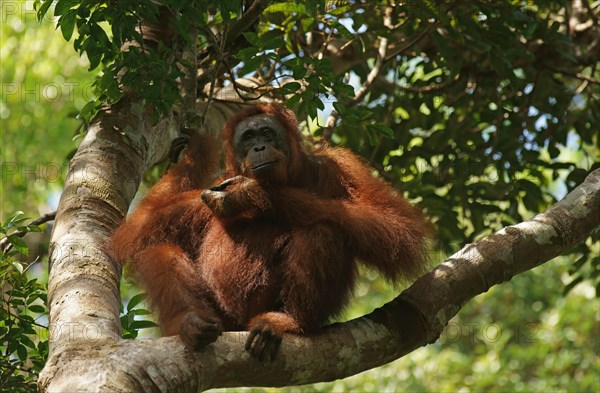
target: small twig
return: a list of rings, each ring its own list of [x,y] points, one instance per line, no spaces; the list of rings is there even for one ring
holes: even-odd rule
[[[210,79],[210,85],[209,96],[207,99],[208,104],[206,105],[202,118],[206,119],[210,104],[214,97],[214,94],[218,72],[221,65],[225,65],[229,69],[227,64],[227,58],[232,55],[224,52],[230,49],[238,37],[252,26],[260,16],[266,3],[264,0],[255,0],[239,19],[230,26],[228,25],[225,26],[226,30],[220,35],[220,39],[217,38],[209,28],[201,28],[211,43],[203,52],[208,53],[212,50],[216,55],[216,63],[214,67],[213,75]],[[233,81],[233,73],[229,70],[232,79]],[[233,88],[237,90],[235,84]]]
[[[395,50],[388,54],[385,60],[386,61],[406,51],[415,45],[420,41],[430,32],[432,27],[428,26],[420,33],[412,39],[405,44],[395,49]]]
[[[2,376],[7,376],[13,374],[14,370],[18,370],[22,372],[33,374],[37,374],[39,373],[31,368],[26,367],[15,364],[12,364],[7,370],[7,372],[3,372]]]
[[[600,21],[598,17],[594,12],[588,0],[582,0],[583,5],[586,7],[586,10],[589,17],[593,20],[596,25],[600,24]]]
[[[227,47],[225,43],[229,30],[225,25],[225,30],[221,36],[220,42],[217,42],[217,39],[209,28],[207,34],[213,42],[213,46],[217,54],[216,64],[215,64],[212,77],[210,82],[209,93],[206,101],[206,105],[203,112],[201,120],[201,127],[203,126],[208,114],[212,101],[213,101],[216,83],[220,69],[222,64],[226,65],[226,62],[223,49]]]
[[[369,73],[365,81],[359,89],[354,98],[349,102],[348,106],[353,106],[360,102],[368,92],[374,81],[380,73],[386,57],[388,42],[387,37],[380,37],[378,53],[374,66]],[[323,134],[323,138],[329,141],[333,133],[333,129],[340,114],[335,110],[333,110],[327,120]]]
[[[214,68],[213,75],[213,77],[211,78],[209,90],[209,94],[206,101],[206,105],[203,112],[201,120],[201,124],[200,127],[202,127],[203,126],[208,114],[209,109],[214,97],[214,93],[215,89],[216,81],[218,77],[218,73],[220,66],[221,62],[217,62]]]
[[[244,91],[247,92],[253,92],[258,89],[265,88],[263,87],[270,86],[271,81],[277,81],[279,84],[278,80],[285,78],[290,78],[293,76],[290,74],[280,74],[282,75],[275,76],[269,81],[265,81],[265,82],[252,87],[248,87],[240,84],[236,82],[238,86],[239,89]],[[233,76],[232,72],[229,72],[230,76],[230,80],[234,83],[234,80],[232,80]],[[268,90],[271,91],[272,89]]]
[[[600,80],[595,78],[589,77],[583,74],[578,72],[573,75],[570,74],[565,72],[566,75],[573,76],[584,81],[595,84],[600,84]]]
[[[229,65],[225,59],[223,62],[227,69],[227,72],[233,88],[237,95],[244,101],[252,101],[257,100],[268,94],[272,92],[275,88],[269,85],[273,81],[278,81],[279,79],[291,77],[293,76],[289,74],[283,74],[276,76],[270,80],[252,87],[247,87],[240,84],[236,81],[232,68]],[[262,92],[258,96],[248,97],[241,91],[255,93],[261,89],[266,86],[270,86]]]
[[[273,61],[266,75],[262,75],[262,72],[260,77],[264,80],[272,80],[275,74],[277,67],[277,62]],[[277,48],[276,51],[276,57],[280,57],[281,52],[281,48]]]
[[[351,102],[351,105],[355,105],[363,99],[369,90],[374,81],[380,73],[386,56],[388,43],[388,39],[385,37],[381,37],[378,55],[374,67],[372,68],[365,81],[360,88]]]
[[[224,60],[221,56],[217,61],[213,69],[213,75],[210,81],[210,87],[208,91],[208,97],[206,100],[206,106],[202,115],[202,122],[201,126],[203,126],[207,116],[208,116],[208,110],[210,109],[210,105],[215,95],[215,88],[217,80],[219,73],[219,69]],[[218,48],[218,53],[223,53],[223,43],[225,40],[224,36],[221,36],[221,45],[216,45],[215,48]]]
[[[428,26],[404,45],[395,49],[392,53],[388,53],[388,41],[387,37],[381,37],[376,63],[370,72],[366,80],[350,103],[349,105],[351,106],[355,105],[363,99],[374,81],[379,75],[382,65],[386,62],[409,49],[416,44],[430,32],[432,26]],[[332,134],[339,115],[334,109],[327,120],[323,134],[323,138],[328,141],[330,140]],[[391,15],[388,11],[384,18],[384,25],[389,28],[392,26],[391,21]]]
[[[224,34],[223,47],[228,49],[233,43],[241,34],[249,29],[255,22],[260,16],[266,3],[266,0],[255,0],[252,4],[241,17],[241,18],[234,23],[232,25],[228,32]]]
[[[1,375],[1,379],[0,380],[2,380],[7,376],[12,375],[15,370],[19,369],[20,371],[24,371],[16,364],[12,364],[3,371]],[[5,356],[9,355],[7,354],[3,355]]]
[[[595,84],[600,84],[600,80],[592,77],[587,76],[579,72],[574,73],[570,71],[552,68],[552,71],[554,71],[565,75],[568,76]]]
[[[39,262],[40,258],[39,254],[35,259],[26,265],[23,270],[23,273],[27,272],[31,266],[32,266],[38,262]]]
[[[425,86],[404,86],[400,84],[389,81],[387,79],[379,77],[377,82],[383,83],[393,88],[408,92],[420,94],[426,94],[438,92],[443,90],[449,87],[455,83],[460,79],[460,74],[457,74],[454,78],[441,83]]]
[[[49,213],[44,215],[37,219],[32,221],[29,225],[33,225],[38,226],[48,222],[54,220],[56,215],[56,211]]]
[[[48,222],[54,220],[56,215],[56,211],[49,213],[44,215],[37,219],[30,222],[27,226],[38,226]],[[9,252],[12,248],[12,243],[9,242],[8,236],[0,241],[0,250],[3,254]],[[24,230],[20,230],[22,231],[17,231],[9,235],[12,236],[22,237],[31,232]]]
[[[327,38],[325,38],[319,49],[311,54],[311,56],[316,57],[320,59],[322,59],[324,53],[327,48],[329,42],[333,39],[334,33],[334,29],[329,26],[330,28],[329,34],[328,34]],[[312,36],[313,33],[308,33]],[[346,44],[342,47],[345,48]],[[354,40],[350,40],[351,43]],[[341,48],[340,51],[342,50]]]
[[[204,33],[207,38],[211,43],[208,47],[215,52],[217,56],[216,56],[218,60],[222,59],[224,55],[221,50],[221,46],[219,43],[219,41],[213,32],[208,26],[204,25],[197,25],[197,28],[203,33]],[[203,53],[210,53],[210,50],[204,50]]]
[[[43,325],[34,321],[33,322],[29,320],[25,319],[18,315],[13,314],[10,310],[7,310],[7,314],[11,317],[27,323],[28,324],[36,326],[40,328],[46,329],[49,327],[44,325]]]

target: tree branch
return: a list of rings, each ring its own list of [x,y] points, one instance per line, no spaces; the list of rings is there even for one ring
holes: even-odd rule
[[[331,325],[312,337],[285,335],[278,358],[274,363],[264,364],[251,357],[243,348],[247,332],[228,332],[200,353],[189,353],[177,336],[150,340],[119,340],[99,341],[93,337],[71,337],[54,329],[51,338],[53,345],[61,344],[59,354],[55,348],[40,378],[40,392],[87,390],[108,392],[129,391],[195,391],[219,387],[296,385],[343,378],[396,359],[436,339],[449,320],[468,300],[493,286],[556,257],[587,238],[592,231],[600,225],[600,169],[597,169],[578,187],[548,210],[523,223],[508,227],[478,242],[468,245],[417,281],[393,301],[365,316],[346,323]],[[87,264],[86,260],[74,259],[73,265]],[[111,272],[93,271],[92,275],[105,275]],[[65,264],[55,267],[62,270]]]
[[[585,81],[591,83],[596,84],[600,84],[600,80],[592,77],[590,77],[579,72],[571,72],[566,70],[554,69],[554,71],[561,73],[564,75]]]
[[[375,63],[364,82],[356,93],[354,98],[350,101],[349,106],[355,105],[363,99],[380,73],[386,56],[388,45],[388,39],[385,37],[380,37],[378,53]],[[323,138],[329,141],[333,132],[339,114],[334,108],[327,120],[324,132],[323,133]]]
[[[228,30],[226,36],[224,40],[224,48],[229,48],[234,42],[242,33],[247,31],[256,21],[260,16],[267,2],[264,0],[254,0],[250,6],[244,13],[241,18],[234,22]]]
[[[446,89],[454,84],[460,80],[461,74],[456,74],[453,79],[449,79],[441,83],[423,86],[412,86],[404,85],[390,81],[383,77],[379,76],[375,82],[384,86],[388,89],[395,89],[412,93],[420,94],[424,94],[437,93],[442,91]]]
[[[55,219],[56,211],[49,213],[44,215],[30,222],[27,226],[38,226],[53,220]],[[12,248],[12,245],[9,240],[8,236],[0,241],[0,252],[5,253],[9,252]],[[30,231],[17,231],[9,235],[14,236],[21,237],[25,236]]]

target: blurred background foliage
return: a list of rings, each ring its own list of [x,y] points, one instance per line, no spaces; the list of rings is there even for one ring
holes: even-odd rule
[[[56,208],[56,195],[62,188],[67,170],[69,153],[77,147],[75,138],[81,130],[82,122],[75,117],[87,102],[95,98],[91,86],[97,72],[89,72],[87,60],[78,56],[56,31],[54,18],[48,16],[38,23],[32,2],[1,2],[0,45],[2,95],[0,102],[0,115],[2,138],[1,160],[2,164],[2,174],[1,217],[3,221],[16,210],[26,211],[31,216],[38,216]]]
[[[426,1],[392,2],[314,1],[269,2],[259,24],[246,32],[242,41],[233,43],[227,59],[230,70],[214,77],[214,87],[227,88],[237,77],[257,77],[298,110],[305,134],[349,147],[369,160],[378,173],[423,207],[436,227],[437,240],[430,259],[436,264],[467,243],[541,212],[578,185],[600,160],[600,1]],[[284,389],[288,391],[600,391],[600,309],[597,298],[600,285],[600,245],[597,233],[584,244],[552,262],[517,277],[474,299],[453,319],[439,341],[390,364],[341,381]],[[0,103],[2,181],[0,185],[1,220],[5,237],[14,231],[9,219],[18,209],[33,218],[56,208],[68,163],[85,123],[76,114],[96,98],[119,99],[98,77],[116,71],[108,44],[94,46],[94,63],[103,50],[105,64],[91,70],[85,54],[80,58],[71,46],[81,34],[76,30],[69,44],[57,30],[52,10],[37,23],[32,1],[1,2],[0,47],[2,93]],[[46,282],[48,228],[25,238],[31,250],[26,258],[17,240],[12,252],[2,254],[2,310],[19,310],[15,313],[0,313],[0,388],[27,391],[34,387],[15,375],[35,375],[45,350],[45,334],[19,327],[19,314],[44,324],[38,283],[28,283],[26,274]],[[341,320],[363,315],[394,297],[399,288],[390,288],[372,273],[365,270],[353,303]],[[240,1],[208,2],[206,24],[218,32],[239,14]],[[389,42],[384,62],[362,99],[354,102],[352,92],[358,91],[375,65],[383,37]],[[129,304],[122,319],[127,337],[135,337],[141,325],[132,322],[145,313]],[[125,14],[137,6],[151,14],[150,2],[119,2],[107,17]],[[287,74],[304,80],[302,86],[280,84]],[[159,104],[168,108],[177,100],[167,94]],[[139,291],[125,283],[124,300]],[[218,61],[207,56],[204,67],[214,67]],[[228,391],[276,391],[272,389],[224,389]],[[202,2],[189,2],[181,7],[194,7]],[[337,121],[336,128],[327,127],[330,119]],[[10,292],[15,286],[24,288],[22,292]],[[156,86],[165,86],[174,81],[165,80]],[[14,339],[24,345],[8,345]],[[77,11],[79,2],[69,2]],[[182,2],[166,1],[174,7]]]

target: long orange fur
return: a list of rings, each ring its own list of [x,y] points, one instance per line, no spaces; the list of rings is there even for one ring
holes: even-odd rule
[[[274,115],[286,129],[289,153],[285,184],[263,188],[269,203],[270,214],[256,213],[233,219],[216,218],[199,197],[217,166],[216,148],[204,137],[194,137],[180,162],[157,183],[125,223],[116,230],[109,243],[115,258],[122,263],[130,262],[135,273],[146,288],[151,303],[158,311],[164,335],[178,334],[180,323],[187,312],[194,311],[202,318],[219,321],[225,330],[242,330],[267,323],[277,333],[310,333],[318,329],[347,304],[357,276],[357,260],[380,271],[390,281],[413,278],[424,269],[424,243],[428,226],[419,210],[410,205],[394,190],[377,178],[363,161],[347,149],[330,147],[308,152],[303,146],[295,115],[279,105],[256,105],[230,119],[223,130],[226,164],[224,179],[242,174],[232,143],[234,127],[244,118],[262,113]]]

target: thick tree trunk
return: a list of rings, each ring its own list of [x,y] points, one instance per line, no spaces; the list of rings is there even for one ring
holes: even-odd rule
[[[120,302],[119,292],[120,270],[108,257],[104,248],[105,241],[126,213],[129,204],[136,192],[144,170],[166,154],[164,144],[157,141],[171,139],[175,129],[173,118],[164,119],[155,127],[149,128],[140,112],[137,116],[132,102],[123,99],[122,103],[100,113],[89,129],[70,165],[65,187],[61,197],[50,245],[50,274],[48,299],[51,354],[40,381],[51,372],[54,359],[62,365],[71,364],[60,371],[67,379],[72,376],[86,375],[69,361],[65,361],[65,354],[84,354],[91,346],[105,346],[120,342],[119,306]],[[51,391],[64,391],[73,390],[63,383],[63,378],[55,375],[52,380],[58,383]],[[41,381],[40,388],[45,386]]]

